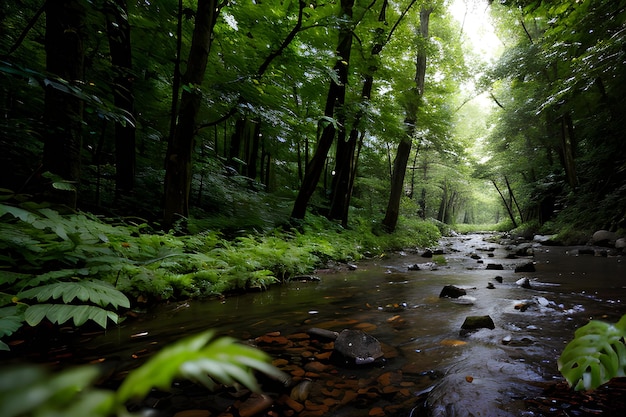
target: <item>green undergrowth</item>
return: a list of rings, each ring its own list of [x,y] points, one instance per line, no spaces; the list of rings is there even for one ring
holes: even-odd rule
[[[252,232],[227,239],[219,231],[211,230],[182,236],[154,231],[148,225],[104,219],[88,213],[61,214],[48,206],[26,203],[19,206],[0,203],[0,338],[11,335],[25,323],[34,326],[45,320],[58,324],[72,321],[77,327],[90,320],[102,326],[119,321],[119,310],[170,300],[211,297],[233,291],[259,290],[326,265],[329,261],[350,262],[359,260],[366,254],[375,256],[391,250],[432,245],[439,237],[439,231],[433,224],[416,220],[400,219],[397,233],[375,235],[370,221],[356,219],[348,230],[323,218],[312,216],[302,223],[262,233]],[[8,349],[7,345],[0,341],[0,349]]]

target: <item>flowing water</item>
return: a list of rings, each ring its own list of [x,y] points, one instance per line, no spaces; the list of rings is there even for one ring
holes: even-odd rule
[[[411,375],[411,393],[416,397],[427,391],[428,416],[523,416],[538,415],[526,410],[523,399],[536,394],[538,382],[559,379],[556,360],[575,330],[591,318],[615,322],[626,312],[626,275],[622,256],[577,255],[580,248],[533,245],[534,256],[508,258],[515,248],[487,241],[488,234],[443,238],[440,244],[445,264],[436,265],[416,251],[397,253],[384,258],[361,262],[356,270],[322,274],[320,282],[295,282],[273,287],[263,292],[249,293],[209,302],[193,301],[162,306],[105,333],[89,336],[81,335],[71,348],[73,361],[137,361],[182,336],[209,329],[244,340],[252,340],[271,331],[291,335],[315,327],[337,330],[354,327],[363,329],[394,350],[393,357],[371,368],[338,370],[354,377],[376,376],[389,371],[401,371],[404,376]],[[488,315],[494,320],[495,330],[483,329],[465,336],[459,335],[465,317]],[[442,288],[449,284],[466,289],[467,295],[458,299],[439,298]],[[327,415],[358,415],[353,407],[334,407]],[[515,273],[515,266],[534,262],[535,272]],[[398,415],[427,415],[416,406],[411,411],[401,411]],[[529,277],[530,289],[515,283],[522,277]],[[487,264],[502,264],[503,270],[487,270]],[[415,263],[421,270],[410,270]]]

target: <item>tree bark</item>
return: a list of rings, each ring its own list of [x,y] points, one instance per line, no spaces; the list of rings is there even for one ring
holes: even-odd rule
[[[181,97],[178,121],[173,139],[168,147],[166,158],[165,193],[163,227],[169,229],[177,218],[187,218],[189,214],[189,198],[192,175],[191,171],[192,163],[193,140],[195,133],[196,118],[201,102],[201,95],[200,86],[204,77],[211,45],[211,36],[219,11],[218,0],[199,0],[196,15],[191,47],[187,64],[187,69],[183,79],[183,84],[187,86],[184,90]]]
[[[394,164],[391,182],[391,189],[385,216],[382,222],[383,228],[390,233],[394,232],[398,221],[400,202],[402,196],[404,185],[404,179],[410,154],[417,121],[417,112],[424,89],[426,66],[426,51],[420,50],[417,55],[416,60],[416,74],[415,79],[416,85],[412,94],[413,96],[406,107],[405,127],[407,131],[405,136],[401,140],[398,147]],[[428,38],[429,26],[429,18],[434,8],[423,6],[420,11],[420,36],[427,41]]]
[[[80,180],[80,154],[82,143],[81,127],[83,115],[83,104],[80,99],[64,92],[51,83],[45,91],[44,121],[49,130],[45,135],[43,154],[43,170],[48,171],[66,180],[77,182]],[[71,0],[61,0],[46,2],[46,33],[45,37],[46,67],[47,72],[70,83],[82,81],[84,74],[84,48],[86,11],[81,1]],[[60,197],[71,206],[76,206],[75,195]]]
[[[310,162],[307,164],[304,177],[292,210],[291,217],[297,219],[304,219],[308,203],[316,188],[324,169],[327,156],[335,136],[336,128],[334,121],[335,110],[344,104],[345,98],[345,86],[347,82],[349,62],[352,43],[352,35],[351,28],[345,26],[340,29],[337,52],[338,58],[333,70],[337,73],[339,82],[331,81],[325,107],[325,120],[320,121],[319,126],[321,132],[316,149]],[[341,0],[341,15],[351,17],[354,0]]]
[[[130,118],[134,118],[134,97],[132,91],[134,77],[132,73],[132,61],[130,33],[130,25],[128,21],[128,14],[126,0],[110,0],[105,5],[105,12],[107,20],[107,30],[111,60],[115,74],[113,89],[114,103],[118,108],[124,110]],[[117,122],[115,128],[116,186],[116,195],[125,194],[133,191],[134,187],[136,163],[135,126],[128,122],[124,124]]]

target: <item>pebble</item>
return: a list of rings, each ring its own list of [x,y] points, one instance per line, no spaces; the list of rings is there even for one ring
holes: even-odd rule
[[[265,394],[252,394],[247,400],[240,405],[238,409],[240,417],[251,417],[256,415],[260,413],[268,408],[273,404],[274,400],[269,395]]]

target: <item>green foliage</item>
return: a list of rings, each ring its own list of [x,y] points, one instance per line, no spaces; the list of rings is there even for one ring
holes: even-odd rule
[[[218,383],[229,386],[240,384],[253,391],[261,391],[252,372],[257,370],[283,382],[288,377],[269,363],[269,356],[263,352],[252,347],[237,343],[233,338],[224,337],[213,340],[213,332],[209,331],[178,342],[174,345],[163,349],[142,366],[129,374],[117,391],[118,402],[123,403],[131,399],[143,398],[153,387],[163,390],[168,390],[173,380],[178,377],[183,377],[203,385],[209,389],[214,389]]]
[[[36,366],[20,366],[4,369],[0,376],[0,415],[7,417],[29,416],[44,417],[64,416],[69,417],[84,417],[131,416],[124,406],[130,399],[141,399],[153,388],[168,391],[176,378],[186,378],[212,389],[218,384],[233,386],[242,385],[254,391],[260,391],[254,372],[260,372],[284,382],[287,376],[269,363],[269,355],[252,347],[238,343],[232,338],[214,338],[211,330],[185,339],[163,349],[139,367],[130,372],[116,392],[95,388],[94,385],[101,372],[97,366],[89,365],[53,373]]]
[[[623,46],[626,34],[622,29],[626,13],[623,2],[605,0],[572,2],[564,0],[550,2],[524,2],[527,6],[519,9],[506,2],[507,6],[492,4],[499,17],[504,32],[508,33],[508,49],[491,72],[493,93],[500,107],[489,139],[492,158],[489,162],[495,173],[507,175],[523,212],[538,219],[540,209],[542,222],[556,209],[560,210],[555,228],[593,228],[619,229],[624,222],[623,208],[626,197],[623,186],[626,173],[623,166],[626,159],[622,118],[615,116],[624,112],[624,97]]]
[[[0,338],[7,336],[10,336],[20,328],[25,320],[23,312],[25,306],[15,305],[16,306],[0,307]],[[9,350],[9,346],[1,340],[0,341],[0,350]]]
[[[558,360],[558,366],[560,371],[570,385],[576,390],[592,390],[607,382],[613,378],[626,376],[626,347],[625,343],[626,331],[626,314],[615,325],[595,320],[576,330],[574,339],[568,343]]]

